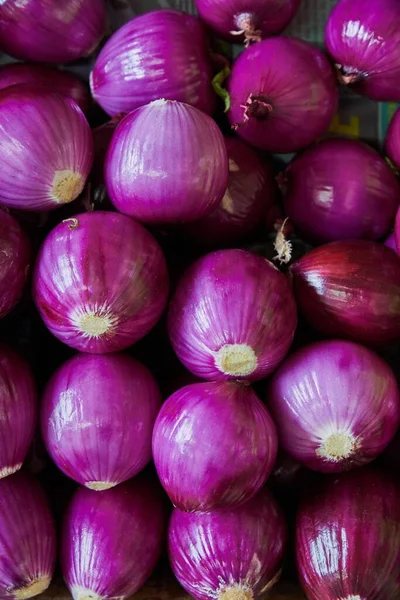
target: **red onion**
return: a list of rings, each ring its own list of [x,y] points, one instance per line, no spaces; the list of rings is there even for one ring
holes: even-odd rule
[[[274,424],[265,407],[250,387],[232,382],[194,383],[174,393],[161,408],[153,431],[153,455],[159,479],[175,507],[187,511],[206,511],[216,508],[233,508],[251,499],[264,484],[274,465],[277,453],[277,438]]]
[[[242,250],[222,250],[207,255],[199,259],[187,271],[178,285],[169,310],[168,325],[171,342],[178,357],[188,370],[200,377],[211,380],[242,379],[252,381],[263,378],[273,371],[285,356],[292,342],[297,323],[296,307],[287,279],[272,264],[263,258]]]
[[[24,599],[36,596],[48,588],[53,574],[56,557],[56,539],[53,519],[44,493],[37,481],[27,474],[21,472],[0,481],[0,596],[5,599]]]
[[[21,297],[27,278],[31,260],[30,244],[28,239],[16,220],[9,214],[4,211],[0,210],[0,318],[4,317],[7,313],[15,307]]]
[[[157,489],[144,479],[140,478],[124,483],[112,489],[100,492],[80,488],[75,494],[67,512],[63,527],[61,551],[61,565],[65,581],[74,600],[113,598],[128,598],[141,587],[150,575],[162,551],[165,526],[165,513],[163,503]]]
[[[281,511],[268,490],[264,488],[258,495],[242,506],[231,510],[205,512],[187,513],[174,509],[169,526],[168,544],[169,556],[173,572],[184,589],[197,600],[252,600],[270,589],[280,577],[281,566],[286,540],[286,528]]]
[[[130,21],[113,34],[99,54],[90,77],[90,84],[93,96],[103,109],[111,116],[127,112],[161,98],[188,103],[209,114],[214,113],[215,97],[211,84],[212,72],[205,33],[202,25],[194,16],[173,10],[157,10],[140,16]]]
[[[376,346],[383,345],[400,340],[400,258],[382,244],[361,240],[331,242],[310,251],[292,265],[291,269],[295,294],[299,309],[314,328],[329,336],[341,337]]]
[[[146,223],[172,223],[196,220],[211,212],[223,198],[228,183],[228,159],[223,137],[216,124],[211,118],[192,106],[172,101],[158,100],[127,115],[119,124],[112,138],[106,158],[105,175],[108,194],[116,209]]]
[[[284,199],[285,210],[298,232],[311,241],[319,243],[349,238],[350,239],[363,238],[377,240],[387,234],[393,224],[400,199],[400,184],[391,169],[382,157],[372,148],[360,141],[343,139],[328,139],[307,150],[294,159],[287,168],[285,175],[287,189]]]
[[[77,198],[83,189],[93,161],[92,137],[89,126],[82,112],[73,100],[54,94],[42,92],[23,85],[11,86],[0,100],[0,128],[2,133],[0,141],[0,151],[2,155],[2,166],[0,174],[0,203],[11,208],[41,211],[54,209]]]
[[[143,337],[155,325],[164,309],[168,293],[168,276],[164,257],[158,245],[150,233],[133,220],[116,213],[99,211],[79,215],[61,222],[47,237],[40,251],[35,267],[33,296],[38,309],[46,325],[55,336],[70,346],[79,350],[94,353],[115,352],[127,347]]]
[[[384,244],[384,245],[390,248],[396,252],[397,253],[398,253],[395,236],[394,232],[393,232],[385,239]]]
[[[277,37],[266,40],[254,45],[240,55],[234,64],[228,83],[230,98],[229,120],[242,138],[253,146],[269,151],[283,153],[296,151],[312,143],[328,129],[336,109],[338,97],[338,93],[333,72],[324,53],[306,42],[292,38]]]
[[[385,150],[387,155],[394,165],[400,170],[400,110],[397,110],[389,125],[388,130],[386,135],[385,146]]]
[[[19,2],[11,1],[3,1],[0,5],[0,46],[6,53],[23,60],[53,63],[72,61],[92,53],[95,49],[105,33],[106,19],[106,10],[104,0],[61,0],[31,0]]]
[[[343,474],[338,478],[327,479],[316,494],[309,495],[298,513],[296,537],[298,568],[301,582],[309,600],[390,600],[398,597],[400,574],[400,493],[398,485],[382,473],[362,469],[353,473]]]
[[[280,444],[288,453],[311,469],[326,472],[337,472],[366,464],[382,452],[394,436],[400,423],[400,396],[394,374],[384,361],[370,350],[353,342],[339,341],[322,341],[301,349],[288,358],[273,377],[268,394],[268,403],[278,430]]]
[[[325,34],[325,45],[337,68],[340,82],[346,85],[352,85],[357,92],[377,101],[400,101],[400,54],[398,50],[400,42],[400,5],[398,0],[367,0],[341,0],[333,7],[326,25]]]

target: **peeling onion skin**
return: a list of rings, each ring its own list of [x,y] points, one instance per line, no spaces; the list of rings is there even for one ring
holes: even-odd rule
[[[231,510],[205,512],[187,513],[174,509],[169,525],[168,542],[168,552],[171,566],[174,574],[184,589],[197,600],[224,599],[250,600],[269,590],[279,579],[287,536],[286,527],[280,508],[268,490],[264,488],[259,494],[242,506]]]
[[[358,600],[395,600],[398,596],[400,580],[400,494],[398,484],[382,472],[373,471],[368,468],[326,479],[317,492],[308,496],[298,511],[296,529],[296,545],[297,563],[301,584],[309,600],[331,599]]]
[[[292,342],[297,323],[296,305],[287,279],[274,265],[263,258],[242,250],[221,250],[209,254],[199,259],[186,271],[178,285],[169,307],[168,328],[171,343],[178,357],[187,369],[200,378],[211,380],[237,380],[254,381],[264,378],[275,369],[287,353]]]
[[[399,108],[396,112],[389,125],[385,141],[385,150],[388,157],[398,170],[400,167],[400,111]]]
[[[94,211],[63,221],[51,231],[41,247],[35,266],[33,285],[33,297],[42,319],[53,335],[68,345],[81,351],[100,354],[119,351],[131,345],[146,335],[159,319],[166,305],[169,286],[166,263],[160,248],[152,235],[139,224],[126,216],[111,212]]]
[[[31,262],[31,250],[29,240],[14,217],[0,209],[0,318],[2,318],[12,310],[17,305],[23,292],[27,279]]]

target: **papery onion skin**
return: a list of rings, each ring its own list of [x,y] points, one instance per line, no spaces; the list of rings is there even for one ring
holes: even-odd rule
[[[155,465],[161,482],[175,507],[185,511],[207,511],[218,508],[232,508],[240,505],[251,499],[263,486],[274,465],[277,453],[277,439],[275,426],[268,412],[251,387],[231,382],[213,382],[189,385],[174,393],[164,404],[157,418],[153,434],[153,453]]]
[[[400,110],[398,109],[390,122],[387,132],[385,142],[385,150],[388,157],[395,166],[400,170]]]
[[[269,386],[268,404],[278,431],[280,446],[297,460],[314,470],[325,472],[338,472],[367,464],[382,452],[394,436],[400,423],[400,395],[394,373],[380,357],[367,348],[352,342],[335,340],[318,342],[299,350],[287,358],[275,374]]]
[[[229,510],[205,512],[187,513],[174,509],[170,522],[168,537],[168,552],[171,565],[174,574],[184,589],[197,600],[208,600],[214,598],[221,600],[250,600],[270,589],[279,578],[286,539],[286,526],[280,508],[268,490],[264,488],[259,494],[242,506]]]
[[[129,112],[152,101],[162,98],[188,103],[209,114],[214,113],[215,103],[215,96],[211,85],[212,71],[204,28],[198,19],[188,14],[173,10],[156,10],[133,19],[118,30],[108,41],[98,56],[90,77],[90,84],[93,97],[110,116]]]
[[[338,100],[338,92],[333,71],[326,57],[319,49],[304,41],[287,37],[274,37],[253,45],[241,54],[234,64],[228,83],[230,98],[229,120],[239,136],[253,146],[270,152],[283,153],[295,152],[311,144],[327,130],[335,113]]]
[[[24,289],[28,275],[31,259],[31,252],[29,240],[14,217],[0,209],[0,319],[7,314],[14,308],[20,299]]]
[[[397,598],[400,578],[400,495],[398,483],[388,477],[382,472],[373,471],[368,468],[326,479],[318,490],[306,498],[297,515],[296,536],[297,565],[302,586],[309,600],[331,599],[358,600],[388,600]]]
[[[367,239],[378,240],[387,234],[393,224],[400,201],[400,184],[392,170],[381,156],[372,148],[358,140],[338,139],[331,139],[323,141],[300,154],[289,165],[285,172],[287,189],[283,199],[286,214],[294,224],[296,231],[307,239],[315,243],[329,242],[341,239]]]
[[[75,101],[57,94],[48,93],[25,85],[17,85],[6,89],[0,96],[0,126],[2,134],[0,140],[0,154],[2,165],[0,176],[0,203],[10,208],[32,211],[53,210],[65,203],[71,202],[82,192],[93,161],[93,143],[90,129],[85,117]]]
[[[74,600],[95,599],[127,598],[137,591],[149,577],[161,554],[165,534],[166,516],[163,501],[157,487],[141,476],[109,490],[98,492],[81,487],[75,494],[64,519],[61,544],[61,567],[66,584]]]
[[[53,376],[46,387],[41,406],[41,419],[42,435],[51,458],[65,474],[91,489],[98,490],[108,489],[136,475],[151,459],[151,442],[153,426],[161,403],[161,396],[156,382],[146,367],[132,358],[121,354],[103,355],[79,354],[63,364]]]
[[[325,46],[336,66],[341,83],[352,85],[355,91],[376,101],[400,101],[400,55],[398,48],[400,41],[400,6],[397,0],[369,0],[367,4],[361,0],[340,0],[333,8],[326,23],[325,34]]]
[[[228,179],[228,159],[223,137],[214,121],[208,116],[190,105],[168,100],[158,100],[127,115],[119,124],[113,136],[107,153],[105,171],[107,191],[115,207],[121,212],[146,223],[175,223],[193,221],[202,217],[218,206],[226,190]]]
[[[68,345],[81,351],[92,353],[104,353],[122,350],[142,338],[155,325],[164,309],[167,300],[169,284],[166,264],[161,250],[151,234],[140,225],[126,216],[111,212],[96,211],[65,220],[52,230],[44,242],[38,256],[34,271],[33,292],[34,300],[45,324],[56,337]]]
[[[44,493],[36,480],[26,473],[20,472],[0,481],[0,596],[5,599],[22,599],[36,596],[48,588],[53,574],[56,558],[56,537],[53,519]]]
[[[297,323],[297,318],[295,302],[287,279],[274,265],[263,258],[242,250],[221,250],[207,255],[199,259],[187,270],[178,285],[169,308],[168,327],[171,343],[178,357],[187,369],[202,378],[210,380],[225,380],[232,379],[254,381],[265,377],[274,370],[287,353],[292,342]]]
[[[381,346],[400,340],[400,260],[389,248],[375,242],[363,240],[346,240],[329,243],[312,250],[294,263],[291,268],[293,287],[299,310],[313,327],[326,335],[344,338],[374,346]]]
[[[63,0],[61,4],[58,0],[29,0],[22,2],[2,2],[0,6],[0,46],[3,51],[17,58],[24,60],[51,63],[69,62],[92,53],[104,35],[106,26],[106,9],[104,0]]]

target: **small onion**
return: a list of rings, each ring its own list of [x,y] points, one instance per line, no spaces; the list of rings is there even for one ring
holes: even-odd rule
[[[385,362],[370,350],[353,342],[339,341],[322,341],[301,349],[289,357],[274,376],[269,388],[268,405],[274,419],[282,448],[309,468],[325,472],[336,472],[367,464],[382,452],[394,436],[400,423],[400,396],[395,376]]]
[[[11,310],[16,306],[22,294],[27,278],[29,270],[31,258],[30,246],[29,241],[16,220],[9,214],[4,211],[0,210],[0,318],[4,317]]]
[[[296,307],[288,281],[273,264],[261,257],[242,250],[222,250],[207,255],[199,259],[187,271],[178,285],[169,309],[168,326],[171,343],[178,357],[187,369],[202,378],[212,380],[242,379],[252,381],[265,377],[274,370],[287,353],[292,342],[297,323]]]
[[[164,257],[158,245],[150,233],[132,219],[116,213],[99,211],[79,215],[62,222],[48,235],[39,253],[35,268],[33,296],[38,309],[46,325],[56,337],[73,348],[90,353],[102,353],[122,350],[142,338],[155,325],[164,309],[168,294],[168,275]]]
[[[400,169],[400,109],[398,109],[391,121],[388,128],[385,141],[385,150],[388,157],[397,168]]]
[[[216,124],[210,117],[189,105],[174,101],[158,100],[127,115],[119,124],[112,138],[106,158],[105,176],[108,194],[116,209],[146,223],[172,223],[196,220],[211,212],[223,198],[228,183],[228,159],[223,137]]]
[[[27,474],[20,472],[0,481],[0,598],[13,600],[26,599],[40,594],[48,588],[53,574],[56,557],[56,538],[53,520],[45,494],[35,479]]]
[[[230,98],[229,120],[240,136],[251,145],[270,152],[286,153],[296,151],[311,144],[328,129],[336,109],[338,98],[338,93],[333,72],[325,55],[318,49],[307,42],[287,37],[275,37],[255,44],[240,55],[234,64],[228,83]]]
[[[385,345],[400,340],[400,261],[398,256],[382,244],[364,240],[335,241],[310,251],[294,263],[291,268],[294,290],[299,308],[311,325],[321,332],[329,336],[341,337],[375,346]]]
[[[200,22],[191,15],[173,10],[156,10],[133,19],[122,27],[108,40],[97,59],[90,77],[90,84],[93,97],[110,116],[126,113],[155,100],[163,98],[187,103],[207,113],[212,114],[215,106],[215,97],[211,85],[212,71],[204,28]]]
[[[286,528],[282,513],[268,490],[264,488],[259,494],[242,506],[230,510],[205,512],[187,513],[174,509],[169,526],[168,547],[170,562],[174,573],[183,588],[197,600],[252,600],[270,590],[280,577],[281,566],[286,540]]]
[[[174,393],[164,404],[158,416],[153,433],[153,452],[155,465],[161,482],[175,507],[185,511],[206,511],[216,508],[233,508],[251,499],[264,484],[274,465],[277,453],[277,438],[274,424],[265,407],[250,387],[232,382],[215,382],[189,385]]]

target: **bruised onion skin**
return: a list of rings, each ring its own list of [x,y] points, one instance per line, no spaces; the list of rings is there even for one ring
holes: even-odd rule
[[[175,507],[185,511],[207,511],[217,508],[233,508],[251,499],[264,484],[274,465],[277,453],[277,438],[275,426],[268,412],[251,387],[233,382],[194,383],[177,391],[164,403],[157,418],[153,434],[153,456],[159,479]]]
[[[128,112],[161,98],[187,103],[210,115],[214,112],[215,98],[211,85],[212,71],[204,28],[198,19],[188,14],[173,10],[156,10],[133,19],[120,28],[108,41],[99,54],[90,77],[90,84],[93,97],[110,116]]]
[[[274,370],[287,353],[292,342],[297,323],[296,305],[287,279],[274,265],[265,259],[243,250],[221,250],[207,255],[196,261],[185,273],[178,285],[169,308],[168,327],[171,343],[178,357],[185,367],[197,376],[210,380],[242,380],[255,381],[265,377]]]
[[[354,472],[326,479],[317,492],[306,498],[297,515],[296,534],[297,565],[302,586],[309,600],[331,599],[358,600],[393,600],[398,597],[400,574],[400,493],[398,484],[382,472],[361,469]]]
[[[281,447],[297,460],[314,470],[326,472],[337,472],[364,465],[372,460],[382,452],[394,436],[400,423],[400,397],[395,375],[383,360],[369,349],[352,342],[334,340],[318,342],[298,351],[285,360],[271,381],[268,394],[268,405],[277,428]]]
[[[326,244],[310,251],[292,265],[291,269],[294,291],[299,309],[314,328],[328,336],[341,337],[374,346],[380,346],[398,341],[400,337],[400,260],[390,249],[381,244],[364,240],[346,240]]]
[[[53,574],[56,558],[56,535],[52,516],[44,493],[36,480],[26,473],[20,472],[0,481],[0,596],[5,599],[17,600],[29,598],[40,594],[48,588]]]
[[[31,261],[31,253],[29,240],[14,217],[0,209],[0,319],[7,314],[16,306],[23,292],[27,278]]]
[[[242,506],[229,510],[218,510],[207,512],[187,513],[174,509],[169,525],[168,542],[168,552],[171,566],[174,574],[184,589],[197,600],[208,600],[212,598],[219,600],[251,600],[268,591],[279,579],[287,535],[285,522],[279,506],[265,487],[260,493]]]
[[[140,339],[149,332],[161,316],[167,300],[169,284],[166,263],[161,250],[152,235],[139,224],[126,216],[111,212],[96,211],[65,220],[52,230],[42,245],[35,266],[33,286],[33,297],[44,323],[55,336],[68,345],[81,351],[100,354],[122,350]]]
[[[335,113],[338,100],[338,92],[333,71],[326,57],[319,49],[304,41],[287,37],[274,37],[253,45],[238,57],[233,66],[228,85],[230,100],[229,120],[239,136],[251,145],[270,152],[285,153],[297,151],[311,144],[327,130]]]
[[[385,150],[388,157],[395,166],[400,170],[400,110],[397,110],[390,123],[388,129],[386,136],[385,143]]]

